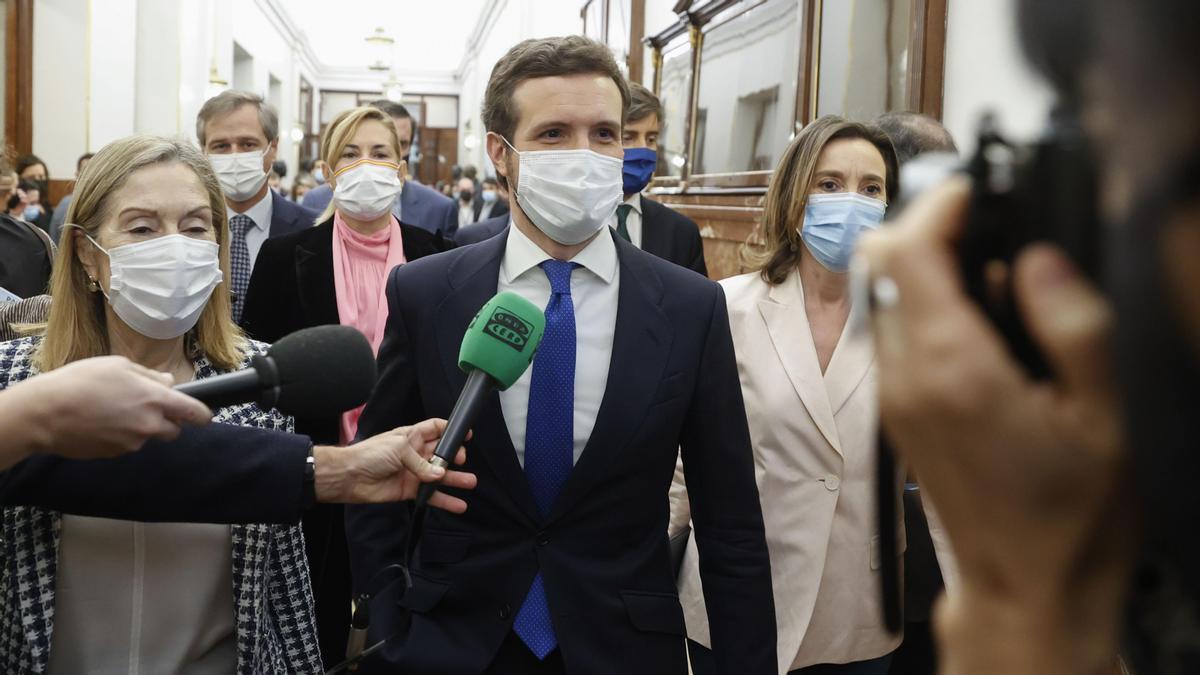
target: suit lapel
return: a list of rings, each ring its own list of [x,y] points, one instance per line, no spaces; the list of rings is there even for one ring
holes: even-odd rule
[[[333,234],[332,220],[311,229],[311,235],[297,244],[295,256],[297,286],[304,315],[315,325],[340,323],[340,318],[337,308],[333,264],[332,238]]]
[[[612,352],[605,391],[592,433],[562,492],[551,510],[550,521],[562,516],[603,477],[606,465],[627,446],[651,404],[663,375],[673,338],[669,321],[660,308],[663,286],[657,274],[640,259],[637,249],[614,233],[608,233],[616,240],[620,269],[617,312]]]
[[[852,329],[855,311],[852,307],[851,313],[825,374],[828,396],[834,415],[838,413],[865,377],[874,361],[873,343],[869,331],[856,331]]]
[[[235,603],[235,622],[238,627],[254,626],[260,609],[265,603],[266,584],[270,582],[265,577],[265,565],[260,564],[267,559],[270,527],[262,524],[239,524],[229,526],[232,545],[232,590]],[[237,643],[238,663],[238,672],[243,672],[246,665],[254,662],[255,652],[258,646],[253,639],[239,631]]]
[[[794,389],[825,439],[840,454],[842,450],[824,377],[821,372],[804,305],[803,291],[798,274],[793,273],[781,284],[772,287],[768,299],[759,301],[759,307],[778,357]]]
[[[3,547],[10,566],[9,573],[16,577],[9,582],[14,585],[10,590],[14,596],[20,595],[20,602],[8,608],[8,612],[18,614],[21,633],[27,646],[31,647],[32,672],[44,672],[48,663],[49,650],[52,639],[58,557],[61,544],[61,517],[59,513],[31,507],[19,507],[5,510]]]
[[[495,237],[464,253],[447,270],[451,291],[436,311],[436,340],[440,360],[449,385],[450,396],[457,397],[467,377],[458,367],[458,352],[467,326],[478,311],[497,291],[499,269],[506,244],[506,237]],[[493,391],[473,427],[475,441],[471,441],[468,452],[482,455],[518,507],[534,522],[540,520],[540,514],[516,455],[500,404],[499,395]]]

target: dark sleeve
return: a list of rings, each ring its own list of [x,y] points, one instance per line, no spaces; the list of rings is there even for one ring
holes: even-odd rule
[[[249,336],[262,342],[273,343],[301,327],[292,325],[292,317],[297,300],[294,288],[295,276],[287,273],[293,249],[288,240],[275,240],[268,238],[262,245],[249,282],[241,322],[242,327]]]
[[[401,223],[401,228],[405,257],[408,263],[420,258],[449,250],[456,247],[455,242],[447,239],[440,233],[432,233],[422,228]]]
[[[445,212],[441,232],[442,236],[452,240],[458,228],[458,221],[457,206],[454,201],[445,204],[444,209]]]
[[[378,380],[358,424],[357,441],[424,419],[409,337],[399,299],[401,295],[396,278],[402,268],[396,268],[389,278],[387,292],[389,313],[378,357]],[[367,588],[373,578],[388,565],[404,562],[405,536],[410,522],[410,504],[406,502],[378,505],[347,505],[345,511],[347,539],[350,555],[354,595],[379,589]]]
[[[41,215],[36,220],[34,224],[36,225],[49,235],[54,213],[54,208],[47,204],[44,204]]]
[[[298,524],[302,510],[305,466],[311,442],[307,437],[277,431],[215,423],[199,427],[187,427],[174,442],[150,441],[138,451],[114,459],[76,460],[46,455],[31,457],[0,474],[0,501],[5,506],[32,506],[78,515],[151,522]]]
[[[681,451],[698,552],[705,603],[707,607],[713,651],[719,673],[776,674],[778,666],[776,656],[776,626],[771,579],[771,570],[754,470],[754,462],[723,292],[718,288],[714,295],[711,320],[692,404],[683,425]]]

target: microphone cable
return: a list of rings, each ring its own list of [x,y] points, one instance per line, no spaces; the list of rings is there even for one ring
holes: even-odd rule
[[[373,597],[386,591],[398,582],[403,582],[404,586],[401,597],[413,586],[410,569],[415,555],[415,551],[421,537],[426,513],[428,508],[426,504],[414,507],[403,563],[392,563],[377,571],[368,582],[367,587],[368,591],[359,595],[355,603],[355,610],[352,616],[351,630],[366,630],[369,626],[369,611],[368,606]],[[398,631],[371,645],[356,655],[350,655],[344,660],[325,672],[324,675],[336,675],[343,672],[353,672],[363,660],[380,650],[392,639],[398,636],[402,631]],[[377,588],[383,575],[398,570],[400,574]]]
[[[398,582],[404,582],[404,587],[401,596],[412,588],[412,580],[407,564],[392,563],[377,571],[368,582],[367,591],[362,593],[357,597],[351,623],[351,630],[360,630],[365,631],[369,629],[369,604],[374,596],[386,591]],[[340,673],[355,671],[361,662],[383,648],[391,640],[402,633],[398,631],[367,647],[357,654],[348,655],[346,659],[325,671],[323,675],[336,675]],[[380,587],[376,588],[382,575],[399,569],[400,574]]]

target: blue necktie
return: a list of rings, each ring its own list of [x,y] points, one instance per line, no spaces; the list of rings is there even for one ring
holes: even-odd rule
[[[251,264],[246,239],[246,235],[249,229],[254,226],[252,219],[243,214],[236,214],[229,221],[231,237],[230,245],[231,291],[233,298],[232,315],[235,323],[240,323],[247,289],[251,274]]]
[[[570,280],[575,263],[547,259],[540,265],[550,281],[551,296],[545,311],[546,326],[542,340],[534,360],[530,387],[524,457],[524,471],[535,500],[543,516],[547,515],[573,469],[574,438],[573,431],[574,380],[576,356],[576,330]],[[536,577],[514,621],[513,629],[539,659],[543,659],[558,645],[540,571]]]

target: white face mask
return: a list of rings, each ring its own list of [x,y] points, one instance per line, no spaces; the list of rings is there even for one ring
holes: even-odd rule
[[[623,198],[622,183],[623,158],[606,156],[587,149],[518,152],[505,138],[506,143],[519,158],[519,174],[515,196],[522,210],[543,233],[562,245],[574,245],[583,242],[607,225],[611,220]]]
[[[399,168],[397,164],[368,159],[361,159],[335,172],[332,176],[337,180],[332,198],[338,210],[356,220],[365,221],[374,220],[392,211],[393,204],[403,189],[403,184],[398,175]]]
[[[256,195],[268,178],[263,166],[264,151],[225,154],[210,154],[208,157],[220,182],[225,196],[234,201],[245,201]]]
[[[89,236],[89,240],[110,258],[110,274],[108,300],[114,312],[130,327],[149,338],[166,340],[181,336],[195,326],[214,289],[224,279],[219,264],[219,246],[214,242],[196,239],[182,235],[170,235],[105,250]]]

